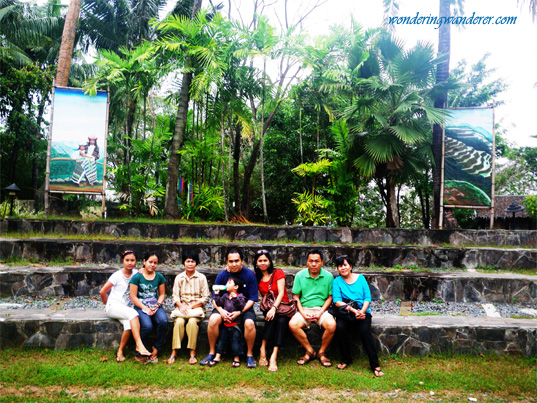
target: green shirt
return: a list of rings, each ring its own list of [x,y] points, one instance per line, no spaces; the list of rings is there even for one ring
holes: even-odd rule
[[[320,307],[325,303],[327,298],[332,294],[332,282],[335,277],[327,271],[321,268],[319,275],[315,278],[311,277],[307,268],[297,273],[295,277],[292,292],[300,297],[300,301],[303,307],[307,308]]]
[[[138,286],[138,292],[137,297],[143,301],[149,299],[154,298],[158,300],[159,294],[158,287],[166,282],[165,277],[160,273],[155,273],[154,279],[150,281],[146,280],[144,276],[140,272],[131,277],[130,284],[134,284]]]

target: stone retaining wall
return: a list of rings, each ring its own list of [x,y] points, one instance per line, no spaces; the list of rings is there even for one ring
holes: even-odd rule
[[[405,301],[428,301],[440,299],[447,302],[466,302],[509,303],[513,302],[537,304],[537,277],[512,274],[450,273],[373,272],[362,272],[369,283],[373,300],[394,301],[398,299]],[[66,297],[87,296],[99,296],[98,292],[116,268],[108,267],[59,267],[51,268],[43,267],[11,268],[4,266],[0,271],[0,297],[27,295],[36,295],[42,297],[62,296]],[[184,269],[177,267],[173,268],[163,266],[158,270],[166,276],[167,295],[171,295],[173,283],[177,273]],[[210,286],[214,283],[218,270],[207,268],[198,269],[207,276]],[[296,269],[284,269],[287,277],[287,287],[291,290]],[[334,269],[329,269],[333,275],[337,275]]]
[[[331,266],[336,255],[348,255],[356,267],[393,267],[398,265],[403,267],[414,266],[425,268],[462,268],[473,269],[479,266],[494,266],[504,269],[516,268],[537,270],[537,249],[521,249],[442,247],[355,245],[315,245],[293,244],[272,244],[268,243],[258,244],[175,242],[111,241],[54,239],[41,239],[37,238],[21,239],[0,238],[0,259],[15,257],[40,261],[63,260],[73,259],[78,262],[109,263],[119,263],[122,252],[126,249],[131,249],[137,252],[138,256],[142,256],[149,251],[155,251],[159,254],[160,262],[164,264],[179,264],[184,250],[197,250],[202,264],[222,264],[227,250],[232,247],[239,247],[244,251],[246,264],[251,265],[257,250],[261,248],[268,249],[277,264],[305,267],[308,251],[314,247],[322,251],[325,259],[325,266]]]
[[[397,354],[412,355],[443,354],[510,354],[519,353],[532,358],[536,355],[537,328],[532,320],[504,320],[489,318],[479,320],[475,318],[374,317],[372,329],[379,353],[385,355]],[[122,330],[119,322],[107,319],[103,311],[81,310],[67,317],[57,313],[44,314],[42,310],[27,313],[22,317],[5,316],[5,311],[0,311],[0,335],[0,348],[44,348],[60,350],[80,348],[117,349]],[[208,350],[206,331],[207,321],[202,321],[198,341],[198,349],[204,352]],[[283,348],[285,354],[296,354],[300,347],[289,334]],[[319,347],[321,334],[317,326],[312,326],[308,336],[315,348]],[[262,333],[263,322],[258,317],[257,330],[256,352],[260,343],[259,337]],[[170,350],[172,322],[170,321],[166,349]],[[333,346],[329,353],[335,360],[338,355]]]
[[[97,221],[43,220],[0,219],[0,233],[15,232],[48,234],[52,233],[75,234],[105,234],[118,237],[127,236],[135,236],[145,238],[167,238],[171,239],[186,238],[224,239],[237,242],[245,241],[252,242],[277,241],[322,242],[369,244],[419,245],[426,246],[448,244],[454,246],[464,245],[537,247],[537,230],[447,230],[373,229],[283,226],[233,225],[219,224],[186,224],[130,223]]]

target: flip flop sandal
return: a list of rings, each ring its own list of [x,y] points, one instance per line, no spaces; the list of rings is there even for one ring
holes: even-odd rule
[[[200,365],[205,366],[209,365],[212,360],[214,359],[215,355],[213,354],[208,354],[204,359],[200,361]]]
[[[176,360],[176,356],[169,356],[171,357],[167,360],[167,364],[169,365],[173,365],[174,364]]]
[[[220,363],[220,360],[211,360],[208,365],[210,366],[208,367],[213,367]]]
[[[251,356],[247,356],[246,358],[247,368],[252,369],[256,367],[256,363],[254,358]]]
[[[316,352],[314,351],[313,353],[307,352],[297,361],[298,366],[299,365],[304,365],[315,359],[317,356]]]
[[[269,364],[267,359],[266,357],[264,358],[260,358],[259,361],[259,365],[262,366],[268,366]]]
[[[268,369],[269,372],[276,372],[278,369],[277,365],[270,365]]]
[[[116,355],[116,360],[118,363],[123,362],[125,361],[125,357],[123,356]]]
[[[237,368],[241,366],[239,365],[241,365],[239,361],[233,361],[232,366],[233,368]]]
[[[331,360],[327,358],[325,353],[323,352],[324,353],[319,353],[319,355],[318,356],[322,366],[327,367],[331,367],[332,365],[332,364]]]
[[[347,368],[348,366],[348,364],[343,362],[341,362],[341,363],[337,365],[337,369],[339,370],[343,370]]]
[[[197,362],[197,360],[195,356],[190,356],[189,361],[188,361],[190,365],[195,365]]]
[[[380,377],[384,376],[384,374],[381,369],[375,369],[373,372],[375,376],[376,377]]]
[[[135,356],[138,357],[149,357],[153,354],[152,353],[146,350],[146,351],[141,352],[137,350],[135,352]]]

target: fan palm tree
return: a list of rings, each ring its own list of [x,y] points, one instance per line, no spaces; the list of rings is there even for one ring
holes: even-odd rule
[[[397,186],[422,169],[423,162],[430,139],[430,125],[441,122],[444,114],[430,105],[430,96],[435,78],[435,68],[439,61],[435,58],[432,46],[420,43],[408,51],[404,51],[401,43],[388,34],[380,34],[373,42],[367,59],[349,65],[351,73],[348,77],[354,94],[349,100],[349,104],[343,111],[342,115],[349,123],[355,149],[354,166],[361,176],[375,180],[387,210],[386,227],[395,227],[399,226],[396,192]]]

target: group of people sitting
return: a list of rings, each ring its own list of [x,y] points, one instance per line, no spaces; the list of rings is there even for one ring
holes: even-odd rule
[[[254,304],[259,301],[259,292],[263,298],[261,306],[265,321],[258,365],[267,366],[270,372],[278,371],[277,358],[288,329],[305,349],[304,355],[296,362],[302,366],[317,358],[324,367],[333,366],[326,352],[334,337],[341,356],[337,369],[343,370],[351,364],[351,343],[353,336],[359,338],[369,359],[370,366],[375,376],[383,376],[371,332],[370,289],[364,277],[352,271],[352,265],[347,256],[338,256],[335,261],[339,276],[335,278],[323,268],[323,254],[318,250],[308,251],[306,268],[295,275],[291,299],[285,286],[286,278],[282,269],[275,269],[271,255],[264,248],[255,253],[254,272],[243,266],[244,258],[241,250],[234,248],[227,252],[225,269],[216,276],[212,296],[205,275],[196,270],[199,263],[199,255],[191,251],[183,253],[184,271],[176,276],[173,288],[174,309],[171,313],[174,323],[171,355],[167,361],[170,365],[174,363],[186,333],[188,340],[189,364],[197,364],[196,352],[199,324],[205,317],[205,307],[212,297],[213,310],[209,317],[207,332],[210,352],[199,364],[213,367],[220,363],[224,354],[229,352],[233,356],[232,367],[241,366],[240,358],[246,351],[246,364],[249,369],[257,367],[253,352],[256,333]],[[144,257],[142,269],[138,272],[135,268],[137,259],[134,251],[128,250],[122,254],[123,269],[114,273],[100,291],[107,315],[120,321],[124,328],[116,358],[118,362],[125,361],[124,349],[132,333],[136,346],[136,361],[156,363],[164,345],[168,327],[168,319],[163,306],[165,295],[165,277],[156,271],[159,257],[153,251]],[[314,321],[323,331],[320,349],[316,352],[309,342],[306,332]],[[147,350],[152,332],[156,333],[151,351]],[[269,357],[269,344],[273,348]]]

